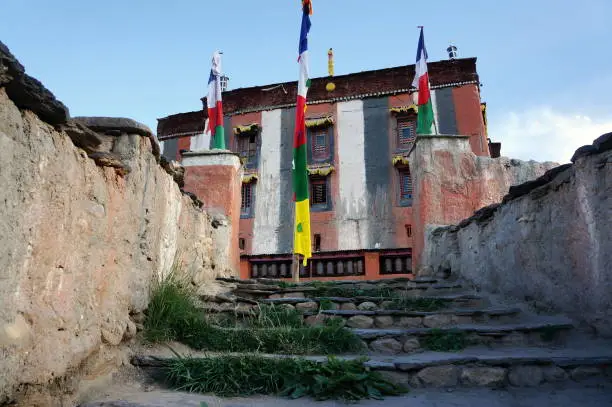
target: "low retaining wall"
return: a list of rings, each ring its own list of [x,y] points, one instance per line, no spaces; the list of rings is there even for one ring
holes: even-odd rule
[[[532,302],[539,306],[558,310],[592,326],[602,335],[612,336],[612,132],[596,139],[592,145],[580,147],[572,159],[573,163],[557,167],[538,179],[511,188],[501,204],[494,204],[477,211],[475,215],[457,225],[430,229],[427,234],[423,259],[436,272],[457,273],[485,289]]]

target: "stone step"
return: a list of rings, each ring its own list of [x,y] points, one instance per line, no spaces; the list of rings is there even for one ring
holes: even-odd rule
[[[316,303],[309,306],[301,306],[297,307],[307,311],[317,309],[315,305],[323,301],[330,304],[334,308],[342,308],[344,304],[352,303],[357,307],[364,303],[372,303],[366,305],[371,308],[374,303],[376,309],[382,308],[385,302],[389,303],[398,298],[390,297],[371,297],[367,296],[349,297],[327,297],[297,298],[287,296],[283,298],[271,298],[258,300],[262,304],[289,304],[295,306],[306,303]],[[461,293],[451,293],[449,294],[425,295],[408,295],[402,297],[409,299],[434,300],[440,300],[446,303],[460,305],[465,308],[470,307],[482,307],[488,305],[488,300],[484,297],[477,294]]]
[[[435,328],[374,329],[368,329],[352,328],[351,330],[362,339],[370,351],[379,354],[395,354],[420,352],[432,347],[440,347],[446,349],[485,345],[490,347],[519,346],[542,346],[559,345],[565,341],[565,333],[573,327],[572,320],[560,317],[541,317],[537,320],[525,322],[500,324],[491,323],[483,324],[460,324]]]
[[[393,327],[410,328],[438,328],[461,324],[469,324],[489,322],[507,322],[521,312],[520,308],[493,307],[489,308],[452,308],[433,311],[387,310],[377,310],[373,311],[363,310],[322,310],[318,312],[305,312],[307,324],[322,324],[327,318],[338,317],[343,318],[346,322],[348,327],[355,328],[389,328]]]
[[[281,288],[277,286],[260,284],[239,284],[234,291],[235,294],[249,296],[255,298],[265,298],[304,297],[309,297],[311,293],[316,293],[319,289],[311,286],[293,287]],[[363,288],[359,286],[354,287],[358,291],[366,292],[369,290],[382,290],[401,295],[413,291],[421,291],[431,293],[442,291],[458,290],[465,288],[459,283],[437,283],[432,285],[428,284],[406,283],[402,284],[385,285],[377,287]],[[337,289],[343,290],[347,288],[344,286]]]
[[[411,355],[383,356],[371,356],[363,363],[373,370],[379,371],[390,380],[413,388],[460,387],[486,387],[503,388],[512,386],[529,387],[550,383],[576,382],[580,383],[598,381],[612,382],[612,345],[586,343],[580,348],[549,349],[545,348],[502,348],[498,349],[470,348],[458,353],[438,352],[427,352]],[[170,358],[141,354],[132,357],[131,363],[142,368],[155,369],[166,366]],[[276,355],[253,353],[229,353],[236,356],[253,355],[270,358],[301,358],[323,363],[327,362],[327,356],[308,356]],[[221,354],[194,352],[190,356],[196,358],[213,358]],[[343,355],[336,358],[350,360],[363,358],[363,355]]]

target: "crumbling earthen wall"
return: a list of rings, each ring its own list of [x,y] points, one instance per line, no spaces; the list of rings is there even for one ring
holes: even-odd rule
[[[427,235],[423,259],[424,263],[432,266],[434,271],[457,273],[485,289],[523,300],[534,301],[537,305],[561,311],[591,325],[601,334],[612,337],[612,132],[599,138],[590,146],[581,147],[572,158],[573,164],[557,167],[538,179],[513,187],[502,202],[482,209],[457,225],[434,229]]]
[[[21,405],[36,406],[71,405],[68,401],[60,405],[62,397],[73,397],[83,379],[92,380],[111,371],[123,362],[119,345],[135,335],[148,301],[151,283],[170,272],[175,264],[201,291],[209,292],[215,289],[214,277],[234,273],[225,254],[230,243],[227,222],[216,221],[199,207],[197,199],[182,193],[177,182],[181,183],[180,170],[160,160],[157,140],[146,127],[128,119],[96,118],[69,119],[67,109],[35,79],[29,77],[4,45],[0,43],[0,402],[17,399]]]
[[[546,171],[558,165],[551,162],[522,161],[505,157],[493,158],[475,155],[470,146],[470,138],[466,136],[456,136],[437,135],[435,136],[419,136],[409,156],[410,167],[414,186],[412,215],[415,234],[413,241],[413,269],[418,269],[423,263],[422,255],[424,242],[425,230],[432,225],[447,225],[456,223],[468,217],[479,208],[493,203],[500,202],[510,187],[539,177]]]

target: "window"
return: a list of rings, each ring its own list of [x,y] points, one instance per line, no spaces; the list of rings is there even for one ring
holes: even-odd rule
[[[325,159],[329,157],[329,143],[328,139],[329,133],[327,127],[322,129],[316,129],[311,132],[312,158],[315,160],[321,160]]]
[[[237,147],[238,153],[242,160],[245,166],[248,166],[256,164],[257,154],[257,133],[253,133],[243,136],[237,136]]]
[[[416,124],[414,120],[410,119],[402,118],[398,118],[397,123],[397,147],[400,149],[407,149],[411,147],[415,139],[416,131]]]
[[[321,251],[321,235],[319,234],[314,234],[314,246],[313,250],[314,252],[318,252]]]
[[[399,201],[400,206],[411,206],[412,202],[412,182],[410,172],[408,167],[399,169],[399,191],[400,195],[399,197]]]
[[[253,194],[254,184],[250,183],[243,183],[241,191],[241,217],[248,217],[252,216],[253,202]]]
[[[309,158],[309,162],[314,163],[330,162],[332,155],[333,131],[333,126],[322,127],[308,128]]]
[[[410,238],[412,237],[412,230],[411,225],[407,224],[405,226],[407,237]]]
[[[325,179],[313,179],[311,182],[311,205],[327,205],[327,184]]]
[[[246,244],[245,239],[243,238],[239,238],[239,249],[241,250],[245,250]]]

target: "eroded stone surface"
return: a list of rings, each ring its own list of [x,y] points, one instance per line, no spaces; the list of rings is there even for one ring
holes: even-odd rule
[[[367,301],[359,304],[358,307],[359,310],[368,311],[377,310],[378,308],[378,306],[373,302]]]
[[[405,353],[410,353],[418,351],[421,347],[419,339],[415,337],[408,337],[404,342],[402,348]]]
[[[505,385],[506,375],[506,369],[498,367],[466,367],[462,369],[460,378],[463,385],[468,386],[498,387]]]
[[[435,328],[448,327],[454,323],[453,317],[455,316],[448,314],[435,314],[433,315],[428,315],[423,318],[423,326],[430,328]]]
[[[352,317],[347,320],[347,326],[352,328],[356,328],[367,329],[372,328],[374,324],[374,319],[370,317],[361,315],[357,315]]]
[[[376,316],[374,319],[374,323],[376,327],[381,328],[387,328],[391,327],[394,323],[394,321],[393,317],[389,316]]]
[[[295,306],[296,309],[300,311],[314,311],[318,309],[318,303],[311,301],[308,302],[298,303]]]
[[[510,369],[508,376],[509,381],[513,386],[524,387],[532,387],[537,386],[543,382],[544,376],[542,368],[538,366],[526,365],[528,366],[517,366]]]
[[[576,381],[580,381],[588,379],[594,377],[602,375],[602,371],[599,367],[593,366],[580,366],[570,371],[571,378]]]
[[[457,386],[460,372],[458,367],[453,365],[447,365],[443,366],[428,367],[421,370],[416,376],[420,384],[429,387],[448,387]]]
[[[385,354],[392,355],[400,353],[402,350],[402,344],[395,339],[391,338],[381,338],[374,341],[370,343],[370,347],[373,351],[381,354]]]
[[[351,302],[346,302],[348,303],[342,303],[340,306],[340,310],[357,310],[357,305]]]

